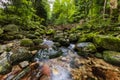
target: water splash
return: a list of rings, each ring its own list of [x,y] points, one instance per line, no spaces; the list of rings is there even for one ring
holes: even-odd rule
[[[60,66],[54,66],[53,65],[52,70],[51,80],[72,80],[72,78],[70,72],[66,69]]]

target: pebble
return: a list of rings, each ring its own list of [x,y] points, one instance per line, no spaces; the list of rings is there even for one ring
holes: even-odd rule
[[[29,62],[28,61],[24,61],[20,63],[19,64],[21,68],[23,68],[27,67],[29,64]]]

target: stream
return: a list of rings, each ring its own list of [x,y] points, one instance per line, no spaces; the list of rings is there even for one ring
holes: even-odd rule
[[[68,47],[64,47],[56,48],[56,46],[55,46],[53,41],[48,40],[44,39],[43,41],[45,41],[41,44],[46,45],[49,47],[46,49],[42,50],[40,49],[36,55],[34,59],[36,61],[40,64],[41,67],[41,62],[42,62],[49,65],[52,71],[51,76],[51,80],[72,80],[71,74],[70,71],[73,65],[72,62],[74,61],[75,55],[76,57],[78,56],[74,50],[75,45],[74,44],[70,44],[70,46]],[[56,57],[50,58],[52,59],[48,58],[51,56],[55,56]],[[54,55],[58,55],[60,56],[56,56],[59,58],[55,58],[57,57]],[[58,54],[61,53],[63,54]]]

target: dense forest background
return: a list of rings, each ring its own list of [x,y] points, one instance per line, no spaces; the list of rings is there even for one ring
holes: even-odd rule
[[[46,25],[50,24],[55,25],[74,23],[86,22],[86,26],[89,27],[95,28],[96,27],[104,27],[108,26],[112,24],[119,24],[120,20],[120,13],[119,15],[120,10],[119,9],[120,5],[120,1],[118,0],[99,0],[101,1],[95,0],[55,0],[54,3],[52,11],[51,12],[50,5],[50,1],[44,0],[8,0],[8,2],[0,1],[3,4],[0,4],[4,7],[0,9],[0,22],[2,26],[7,24],[12,23],[18,25],[24,26],[24,28],[32,28],[37,27],[41,25]]]

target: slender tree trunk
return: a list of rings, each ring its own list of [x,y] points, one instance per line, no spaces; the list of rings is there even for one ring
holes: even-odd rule
[[[105,19],[106,8],[107,0],[104,1],[103,12],[103,19]]]

